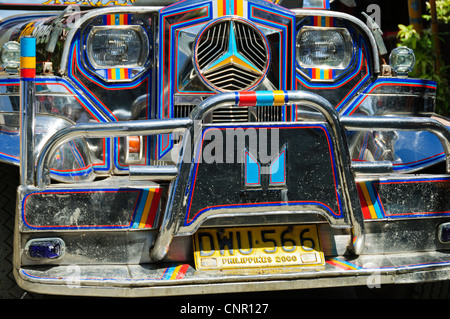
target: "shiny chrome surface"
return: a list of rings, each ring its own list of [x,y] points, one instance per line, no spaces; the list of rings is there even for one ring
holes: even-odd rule
[[[359,27],[363,31],[370,41],[370,45],[372,53],[371,57],[373,60],[374,71],[379,74],[380,70],[380,63],[379,59],[378,48],[375,38],[372,33],[368,26],[356,17],[342,12],[329,11],[323,10],[307,10],[291,9],[296,15],[297,17],[316,16],[335,17],[344,19],[349,21],[353,23]]]
[[[350,249],[358,255],[362,250],[364,245],[364,226],[361,213],[359,200],[354,196],[357,192],[352,173],[349,170],[351,160],[346,147],[345,132],[343,127],[340,123],[338,114],[332,105],[325,99],[315,94],[306,92],[296,91],[287,91],[288,100],[287,104],[299,104],[314,108],[322,114],[331,127],[333,135],[332,138],[336,152],[336,156],[338,164],[338,174],[343,183],[343,199],[348,210],[349,218],[347,222],[352,227],[354,239],[353,245]],[[169,191],[169,197],[162,223],[161,230],[151,254],[155,260],[162,260],[166,255],[173,239],[176,234],[192,234],[201,221],[200,219],[189,227],[182,227],[183,216],[177,213],[183,210],[184,203],[177,199],[183,197],[189,178],[190,168],[182,164],[176,186],[172,184]],[[196,107],[191,113],[190,118],[194,120],[194,124],[190,129],[190,135],[194,137],[194,142],[189,146],[186,138],[180,153],[189,152],[191,154],[197,154],[193,146],[199,144],[200,133],[203,131],[196,126],[200,126],[202,122],[200,120],[207,116],[207,114],[225,106],[233,106],[237,104],[237,98],[235,93],[222,93],[210,98]],[[236,213],[238,211],[228,210],[224,213]],[[253,213],[259,213],[257,210]]]
[[[84,137],[89,138],[98,138],[116,136],[143,135],[147,135],[171,133],[177,130],[188,128],[192,124],[192,120],[188,119],[175,119],[171,120],[156,120],[134,121],[111,123],[99,123],[89,124],[87,123],[75,125],[59,131],[50,138],[42,149],[37,159],[36,174],[36,185],[41,188],[49,184],[49,163],[59,146],[66,142],[76,138]]]
[[[441,123],[435,119],[427,118],[395,117],[388,116],[384,117],[367,117],[345,116],[340,119],[341,122],[348,130],[363,131],[373,130],[378,131],[394,131],[398,130],[419,131],[427,131],[431,132],[437,136],[441,142],[446,154],[445,158],[447,163],[446,168],[448,173],[450,173],[450,131]]]
[[[239,91],[249,89],[262,79],[265,75],[266,70],[268,66],[269,54],[265,38],[259,30],[248,22],[240,19],[224,19],[214,23],[206,27],[204,31],[200,33],[194,53],[194,59],[197,70],[205,82],[214,89],[221,91]]]
[[[170,181],[177,177],[179,172],[177,166],[172,166],[166,165],[168,166],[129,166],[129,177],[131,181]]]
[[[72,42],[73,38],[83,24],[92,19],[103,14],[126,13],[134,13],[138,14],[143,13],[155,13],[159,11],[162,7],[154,6],[156,7],[129,7],[123,8],[119,7],[109,8],[101,8],[94,10],[92,10],[76,19],[71,27],[66,40],[64,50],[61,59],[61,65],[58,71],[59,74],[62,75],[66,74],[67,70],[67,65],[69,58],[71,42]]]
[[[21,184],[25,185],[28,184],[34,184],[35,174],[35,157],[34,159],[35,145],[36,119],[36,88],[35,81],[27,79],[28,80],[21,80],[20,87],[21,92],[20,97],[20,160],[20,166]]]
[[[238,93],[222,93],[208,99],[174,96],[176,119],[137,121],[140,117],[129,115],[135,112],[124,107],[116,112],[120,120],[137,120],[115,123],[76,123],[79,117],[69,115],[64,119],[56,115],[36,116],[36,181],[27,181],[19,190],[16,237],[19,247],[14,252],[15,276],[22,287],[38,292],[68,294],[128,297],[287,289],[365,285],[375,274],[380,284],[449,280],[450,269],[449,244],[439,241],[435,234],[450,218],[448,204],[449,175],[421,175],[392,173],[394,159],[390,154],[396,131],[425,130],[436,135],[444,147],[448,174],[450,169],[450,133],[444,125],[428,118],[380,117],[376,109],[373,117],[340,117],[330,102],[316,95],[299,91],[288,91],[286,105],[298,105],[297,112],[298,123],[326,124],[337,165],[336,173],[343,182],[339,186],[347,210],[344,221],[332,219],[322,207],[310,206],[312,216],[287,214],[276,208],[253,209],[225,209],[209,212],[190,225],[183,224],[187,185],[192,169],[183,159],[196,154],[202,132],[211,122],[239,126],[241,122],[272,122],[263,125],[269,127],[283,120],[281,105],[236,106]],[[279,269],[271,273],[264,269],[239,272],[197,272],[192,265],[191,234],[201,227],[286,225],[294,224],[318,224],[327,262],[323,270]],[[85,139],[164,134],[176,132],[183,137],[171,155],[180,155],[174,166],[138,165],[129,167],[129,176],[103,176],[95,181],[90,176],[77,185],[71,178],[64,181],[68,184],[50,183],[53,167],[65,170],[66,166],[55,166],[55,155],[75,138],[78,148],[87,147]],[[125,199],[114,192],[132,189],[137,192],[161,185],[168,188],[155,219],[159,222],[147,229],[96,229],[82,229],[81,220],[108,226],[122,225],[142,202]],[[62,259],[43,263],[30,259],[22,252],[26,242],[39,237],[48,237],[49,232],[67,243],[66,255]],[[353,145],[348,145],[347,132],[376,131],[383,162],[374,158],[361,162],[352,162]],[[84,14],[69,32],[61,70],[63,75],[69,55],[68,48],[78,28],[83,28],[90,19],[102,14],[130,12],[147,14],[156,12],[159,8],[127,8],[100,9]],[[339,17],[355,24],[368,37],[371,47],[373,67],[378,71],[379,63],[375,40],[366,25],[352,16],[335,12],[312,10],[294,10],[298,17],[315,15]],[[361,185],[371,184],[378,200],[371,205],[392,204],[381,215],[369,217],[363,214],[358,192]],[[391,94],[368,96],[372,104],[362,111],[375,111],[370,107],[382,101],[392,110],[402,112],[408,96],[393,98]],[[236,42],[216,43],[217,52],[224,53],[231,47],[248,49],[239,26],[251,26],[233,19]],[[38,194],[42,205],[53,203],[45,207],[28,203],[29,215],[20,215],[32,194]],[[217,53],[207,62],[209,51],[204,51],[203,69],[222,56]],[[428,96],[425,104],[408,106],[424,112],[432,111]],[[41,229],[34,229],[25,223],[27,217],[39,219]],[[87,192],[93,200],[81,206],[81,192]],[[57,227],[69,225],[73,227],[48,230],[48,222],[54,222]],[[178,38],[192,45],[196,37],[191,35]],[[185,269],[174,278],[166,278],[167,272]],[[38,135],[40,117],[47,133]],[[82,152],[96,156],[101,152],[100,148]],[[299,205],[288,209],[310,213]],[[248,61],[257,66],[258,61],[243,53]],[[262,82],[258,89],[274,90]],[[227,175],[224,180],[207,181],[213,183],[230,182]],[[213,24],[208,37],[214,40],[214,28]],[[120,216],[122,209],[132,213]],[[319,155],[311,151],[311,159]],[[179,53],[190,56],[191,51]],[[71,194],[57,194],[63,190]],[[202,26],[192,30],[199,32]],[[24,151],[31,156],[34,152]],[[223,83],[214,82],[217,87]]]
[[[197,271],[188,264],[180,263],[174,263],[179,267],[187,266],[185,274],[180,279],[172,280],[165,279],[164,273],[174,269],[166,267],[156,267],[133,264],[110,267],[103,265],[83,265],[79,266],[67,265],[56,267],[50,267],[48,271],[30,268],[15,270],[15,276],[23,288],[42,293],[53,293],[56,288],[60,294],[69,295],[90,295],[112,297],[145,297],[154,296],[211,294],[256,291],[268,291],[283,290],[366,285],[375,281],[378,285],[448,280],[449,263],[444,261],[448,258],[447,253],[439,252],[418,252],[414,253],[393,255],[376,254],[363,256],[356,259],[335,258],[330,260],[322,271],[313,270],[268,272],[242,271],[238,273],[231,271]],[[341,262],[350,266],[341,268],[333,266],[331,262]],[[418,260],[423,263],[417,265]]]

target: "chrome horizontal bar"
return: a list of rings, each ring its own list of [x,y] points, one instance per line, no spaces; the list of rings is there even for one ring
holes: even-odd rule
[[[134,165],[129,167],[129,179],[132,181],[140,181],[144,180],[153,181],[168,181],[172,180],[177,177],[178,173],[178,168],[175,166],[169,165],[171,166],[138,166]]]
[[[369,174],[390,173],[393,171],[393,163],[389,161],[381,161],[377,162],[352,162],[351,166],[353,171],[356,173]]]
[[[37,158],[36,175],[36,183],[39,189],[49,184],[50,180],[49,175],[49,163],[58,148],[66,142],[78,138],[96,138],[119,137],[134,135],[150,135],[171,133],[175,131],[185,129],[191,127],[194,122],[188,118],[182,118],[180,119],[154,120],[134,121],[107,123],[86,123],[74,125],[59,131],[49,138]]]
[[[446,155],[447,173],[450,173],[450,132],[447,127],[435,119],[423,117],[402,117],[380,116],[344,116],[339,119],[340,121],[347,130],[354,131],[427,131],[436,135],[439,139],[442,145]]]

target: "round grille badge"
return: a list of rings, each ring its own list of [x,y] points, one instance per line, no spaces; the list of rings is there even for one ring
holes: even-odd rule
[[[194,64],[199,75],[206,84],[213,89],[219,91],[242,91],[252,89],[263,80],[267,72],[270,57],[268,44],[265,37],[255,26],[244,20],[236,18],[225,18],[214,22],[206,26],[200,33],[197,38],[194,53]]]

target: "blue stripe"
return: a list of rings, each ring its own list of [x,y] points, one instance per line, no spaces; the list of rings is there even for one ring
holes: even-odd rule
[[[21,57],[35,57],[36,55],[36,40],[35,38],[27,37],[22,37],[20,40],[20,51]]]
[[[138,228],[140,220],[142,216],[146,202],[146,201],[149,191],[148,189],[144,189],[139,196],[138,202],[139,200],[140,202],[137,211],[136,216],[135,216],[132,228]]]

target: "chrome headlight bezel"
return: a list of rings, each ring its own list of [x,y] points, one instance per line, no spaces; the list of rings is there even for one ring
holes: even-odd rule
[[[149,59],[150,51],[149,39],[143,27],[139,25],[122,25],[118,26],[93,26],[89,32],[86,41],[86,54],[88,61],[94,69],[107,69],[130,68],[141,68],[145,67]],[[93,49],[93,41],[95,41],[95,37],[100,33],[106,33],[110,31],[124,32],[131,31],[139,38],[141,43],[139,52],[139,56],[136,60],[136,62],[128,63],[120,63],[108,65],[99,63],[98,59],[94,56]],[[114,36],[112,35],[104,34],[103,36]]]
[[[319,68],[323,68],[337,70],[344,70],[350,66],[353,55],[353,49],[354,45],[353,40],[348,29],[340,27],[327,27],[305,26],[298,31],[296,38],[296,61],[298,66],[304,69]],[[302,43],[302,39],[306,33],[310,33],[313,38],[316,37],[315,43],[321,43],[317,41],[333,34],[341,37],[344,51],[336,52],[338,54],[343,54],[343,58],[339,59],[339,64],[330,64],[325,61],[322,63],[316,61],[316,63],[306,63],[302,58],[302,50],[307,49]]]

